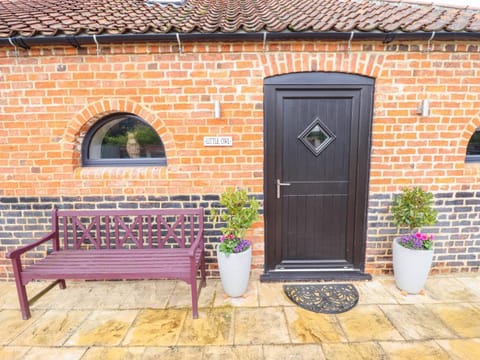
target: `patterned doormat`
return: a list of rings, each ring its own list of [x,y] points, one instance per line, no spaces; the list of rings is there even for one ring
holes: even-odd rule
[[[348,311],[358,303],[359,297],[358,292],[354,286],[350,284],[306,284],[304,285],[284,285],[283,288],[285,293],[290,300],[301,307],[308,310],[319,313],[336,314]]]

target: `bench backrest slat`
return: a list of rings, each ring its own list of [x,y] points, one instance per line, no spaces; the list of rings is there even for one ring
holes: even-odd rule
[[[57,210],[57,218],[61,224],[59,237],[63,240],[63,249],[86,249],[90,248],[99,249],[128,248],[188,247],[199,231],[203,231],[203,221],[204,211],[202,207],[193,209],[178,209],[112,210]]]

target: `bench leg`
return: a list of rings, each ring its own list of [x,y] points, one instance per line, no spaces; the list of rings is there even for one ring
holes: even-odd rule
[[[19,280],[16,280],[16,284],[18,297],[22,316],[22,319],[25,320],[29,319],[31,316],[29,303],[26,291],[26,286],[22,284]]]
[[[17,257],[12,260],[12,266],[14,274],[17,292],[21,312],[23,321],[29,319],[31,316],[29,303],[26,291],[26,287],[23,283],[21,276],[21,271],[22,267],[21,264],[20,259],[21,258]]]
[[[203,255],[201,258],[200,266],[201,278],[201,287],[206,287],[206,270],[205,259]]]
[[[191,284],[192,307],[192,313],[193,319],[198,319],[199,316],[198,311],[198,298],[197,283],[196,279],[193,279],[193,281]]]
[[[59,282],[59,287],[60,289],[64,289],[66,288],[66,284],[64,279],[60,279],[58,280]]]

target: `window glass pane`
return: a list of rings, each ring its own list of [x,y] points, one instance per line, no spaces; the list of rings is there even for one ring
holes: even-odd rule
[[[335,134],[323,123],[318,116],[311,124],[306,127],[298,137],[311,152],[316,156],[317,156],[330,144],[335,140]]]
[[[307,141],[311,143],[313,147],[317,150],[321,147],[322,143],[328,139],[328,135],[324,132],[318,124],[312,128],[312,129],[305,137]]]
[[[480,155],[480,130],[477,129],[473,135],[472,136],[468,144],[467,149],[467,155]]]
[[[165,157],[165,151],[161,140],[153,128],[136,118],[127,116],[123,116],[111,120],[99,128],[91,138],[88,155],[89,159],[95,160],[98,159],[128,159],[151,158],[161,158]]]

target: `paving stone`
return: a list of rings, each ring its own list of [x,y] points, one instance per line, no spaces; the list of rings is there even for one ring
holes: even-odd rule
[[[3,346],[5,347],[0,347],[0,360],[22,359],[24,359],[26,354],[30,349],[29,347],[13,346]]]
[[[474,301],[478,299],[478,293],[472,290],[462,282],[452,277],[429,277],[425,286],[425,291],[432,297],[437,300],[445,301],[450,302],[467,302]]]
[[[259,298],[260,306],[297,306],[291,301],[290,301],[283,290],[283,283],[258,283],[259,294]]]
[[[386,354],[389,360],[413,360],[411,359],[420,360],[449,360],[450,358],[447,352],[441,348],[438,344],[433,341],[422,341],[418,342],[384,342],[380,343]]]
[[[338,323],[337,319],[334,315],[320,314],[305,310],[298,307],[286,307],[285,311],[290,334],[293,343],[302,343],[306,344],[311,343],[338,342],[345,342],[346,339],[341,328]]]
[[[388,318],[405,339],[410,340],[425,340],[435,338],[446,338],[455,336],[433,312],[424,304],[414,304],[412,305],[380,305],[381,308],[387,316]]]
[[[51,359],[59,360],[80,360],[88,348],[67,347],[59,348],[53,347],[32,347],[24,356],[21,360],[53,360]]]
[[[53,289],[32,306],[32,319],[22,321],[17,301],[15,285],[0,283],[0,332],[0,359],[130,359],[230,359],[330,359],[447,359],[475,360],[480,358],[480,297],[477,290],[480,276],[434,276],[428,285],[426,295],[404,296],[396,288],[392,277],[386,277],[368,282],[355,283],[360,295],[360,303],[348,312],[336,315],[318,314],[284,302],[281,284],[263,284],[254,279],[251,283],[247,297],[238,299],[222,298],[223,291],[218,280],[209,280],[198,321],[191,318],[190,289],[185,283],[173,281],[67,282],[67,290]],[[32,283],[31,293],[45,287],[45,283]],[[176,308],[174,302],[179,300],[181,308]],[[375,303],[375,291],[379,294]]]
[[[12,282],[3,281],[1,282],[0,283],[0,305],[3,305],[3,302],[1,302],[2,297],[7,294],[13,292],[15,289],[15,282],[11,281]]]
[[[0,294],[0,309],[19,309],[19,304],[15,286],[14,283],[10,283],[10,286],[4,286],[2,287],[3,291],[4,292]],[[28,288],[27,286],[27,290],[28,292]]]
[[[198,360],[203,359],[203,353],[204,349],[201,347],[186,347],[170,346],[168,347],[148,347],[143,355],[142,360],[159,360],[157,359],[166,360]]]
[[[259,305],[258,282],[250,281],[246,292],[243,296],[234,298],[228,296],[224,291],[220,281],[217,281],[215,290],[216,294],[214,304],[215,307],[233,306],[236,307],[258,307]]]
[[[260,360],[264,359],[263,353],[264,353],[261,346],[220,346],[216,347],[214,346],[212,347],[206,347],[203,356],[203,360]]]
[[[142,347],[121,347],[123,348],[117,347],[113,348],[107,347],[93,347],[88,349],[84,356],[83,355],[82,360],[99,360],[97,359],[106,360],[116,360],[120,359],[125,360],[130,360],[141,359],[146,349]]]
[[[234,345],[260,344],[284,344],[290,342],[285,316],[282,308],[278,307],[266,307],[262,308],[239,308],[235,309]]]
[[[178,345],[233,345],[233,308],[217,308],[209,310],[200,310],[199,319],[192,319],[191,313],[187,317],[184,324],[179,338]]]
[[[68,338],[86,318],[90,314],[86,311],[66,310],[48,310],[43,314],[19,336],[12,342],[12,345],[46,346],[61,346]]]
[[[16,290],[15,282],[0,282],[0,309],[19,309],[19,304],[17,295]],[[30,298],[46,287],[50,284],[46,282],[38,282],[34,281],[27,284],[27,293]]]
[[[94,309],[113,310],[121,308],[123,302],[134,290],[134,282],[128,281],[109,281],[105,282],[101,281],[91,281],[84,284],[88,286],[88,293],[77,301],[73,303],[72,308],[75,309]],[[66,296],[69,290],[68,288],[63,291]]]
[[[476,298],[472,300],[479,303],[480,301],[480,276],[464,276],[466,277],[461,277],[455,278],[461,283],[472,292],[476,294]]]
[[[449,353],[450,357],[454,359],[469,360],[476,360],[480,359],[480,337],[475,339],[459,339],[441,340],[437,340],[438,344]]]
[[[67,285],[66,289],[61,289],[57,286],[55,286],[37,300],[31,307],[33,309],[51,309],[53,305],[57,309],[61,309],[66,310],[74,308],[80,310],[93,310],[99,308],[98,301],[99,297],[99,293],[94,291],[94,288],[101,289],[105,288],[108,290],[110,284],[101,282],[99,284],[95,284],[95,282],[75,281],[67,281],[66,284]]]
[[[119,345],[123,339],[138,313],[136,310],[121,310],[109,311],[93,311],[75,332],[72,336],[66,343],[66,345],[73,346],[91,346],[95,345],[104,346],[112,346]]]
[[[395,299],[396,303],[403,304],[409,304],[432,303],[437,303],[441,301],[432,297],[428,292],[424,292],[420,294],[405,294],[396,286],[395,281],[393,277],[389,277],[388,279],[379,280],[379,282]]]
[[[358,305],[347,312],[336,315],[349,341],[394,340],[403,340],[403,338],[400,334],[386,317],[380,307],[373,305]]]
[[[364,342],[360,343],[331,343],[323,344],[323,348],[324,354],[326,359],[331,360],[364,360],[381,359],[385,359],[385,354],[383,350],[378,343],[374,342]]]
[[[279,359],[290,360],[320,360],[325,359],[322,349],[320,345],[265,345],[264,348],[264,360],[275,360]]]
[[[456,334],[461,337],[469,337],[474,338],[480,336],[480,308],[477,307],[470,304],[456,304],[448,303],[446,304],[435,304],[430,307],[435,314]]]
[[[187,310],[169,309],[165,310],[161,309],[147,309],[140,311],[134,324],[127,334],[123,344],[129,346],[172,346],[177,344],[181,329],[187,315]]]
[[[357,289],[359,294],[359,305],[372,304],[397,304],[395,297],[388,291],[385,288],[379,281],[364,281],[354,283],[354,285]]]
[[[38,316],[42,315],[38,311],[34,313],[35,316],[27,320],[22,320],[20,311],[16,310],[4,310],[0,312],[0,345],[7,345],[26,329],[36,322]]]
[[[119,307],[121,309],[135,309],[150,308],[165,309],[176,285],[176,281],[163,280],[157,281],[149,280],[151,281],[129,281],[125,283],[132,289],[126,297],[121,300]]]
[[[192,305],[191,292],[191,287],[186,283],[178,280],[168,302],[168,306],[171,308],[187,308],[191,309]],[[211,284],[209,280],[207,280],[207,285],[205,288],[197,289],[200,291],[200,295],[198,303],[199,308],[202,307],[212,307],[215,295],[215,283]]]

